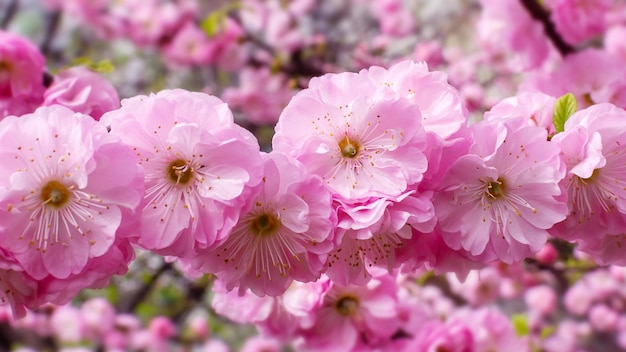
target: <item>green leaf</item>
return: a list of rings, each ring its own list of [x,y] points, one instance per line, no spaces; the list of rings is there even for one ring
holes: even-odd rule
[[[242,6],[237,0],[232,2],[228,2],[223,5],[217,9],[208,14],[208,15],[201,23],[201,27],[207,36],[210,38],[214,36],[220,32],[224,27],[226,19],[229,13],[234,10],[238,10],[242,8]]]
[[[556,331],[556,326],[554,325],[550,325],[543,328],[540,333],[540,337],[542,340],[545,339],[551,335]]]
[[[528,335],[530,332],[526,316],[522,314],[516,314],[511,317],[511,318],[513,326],[518,336],[522,337]]]
[[[219,9],[210,13],[201,23],[201,27],[208,37],[212,37],[216,35],[216,34],[220,32],[224,24],[226,17],[226,12],[220,9]]]
[[[556,103],[554,108],[553,119],[553,124],[557,133],[564,132],[564,125],[568,118],[576,112],[578,108],[578,104],[576,99],[573,94],[567,93],[559,98]]]
[[[110,60],[104,60],[97,62],[93,61],[87,57],[78,57],[71,61],[70,67],[77,66],[85,66],[95,72],[100,73],[109,73],[114,71],[115,69],[114,65],[112,64]]]

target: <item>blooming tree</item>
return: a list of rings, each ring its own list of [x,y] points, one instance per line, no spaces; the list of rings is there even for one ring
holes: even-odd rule
[[[0,350],[127,351],[282,351],[566,351],[626,349],[626,259],[626,137],[625,4],[617,0],[477,0],[440,2],[395,0],[267,1],[129,0],[7,1],[0,13]]]

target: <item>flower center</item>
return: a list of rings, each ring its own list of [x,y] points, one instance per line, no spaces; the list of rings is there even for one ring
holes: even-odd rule
[[[345,316],[353,316],[357,313],[359,306],[359,302],[357,298],[350,296],[344,296],[337,301],[335,305],[336,310],[338,311],[340,315]]]
[[[184,185],[188,183],[193,177],[193,169],[189,166],[185,160],[181,159],[177,159],[169,164],[168,170],[168,175],[171,180],[177,184],[181,184]]]
[[[506,186],[504,180],[501,178],[499,178],[495,181],[490,181],[487,185],[487,187],[486,192],[489,197],[493,199],[497,199],[503,196],[506,191]]]
[[[354,158],[357,156],[360,149],[360,145],[359,143],[348,138],[347,134],[344,139],[340,140],[338,144],[341,152],[342,156],[348,158]]]
[[[265,237],[271,235],[275,233],[279,230],[280,226],[280,221],[273,214],[267,213],[262,213],[257,216],[251,220],[250,224],[250,228],[253,233],[259,236]]]
[[[48,182],[43,188],[41,192],[41,198],[44,204],[57,208],[60,208],[67,203],[70,197],[70,192],[65,185],[57,181],[52,180]]]

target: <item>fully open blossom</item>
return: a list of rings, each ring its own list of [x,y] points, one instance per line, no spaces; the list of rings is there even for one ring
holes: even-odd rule
[[[102,122],[111,128],[111,134],[118,136],[136,152],[135,161],[145,169],[145,185],[146,191],[141,207],[143,209],[139,228],[132,234],[139,245],[163,254],[183,256],[187,255],[195,248],[207,248],[223,241],[239,217],[240,205],[245,199],[242,195],[248,187],[260,181],[260,158],[258,142],[249,132],[234,124],[232,114],[225,103],[213,96],[181,90],[166,90],[149,96],[139,96],[122,101],[122,108],[103,115]]]
[[[454,249],[463,248],[475,256],[485,252],[492,253],[499,259],[508,262],[518,261],[539,250],[547,240],[548,229],[565,218],[566,204],[559,199],[561,192],[558,183],[564,176],[556,145],[547,141],[547,130],[536,126],[525,126],[515,130],[500,122],[482,122],[472,126],[474,142],[468,154],[460,157],[453,164],[442,182],[441,190],[435,197],[435,210],[446,243]]]
[[[569,239],[581,239],[587,243],[583,246],[589,248],[601,258],[600,252],[613,251],[611,243],[620,249],[623,236],[626,231],[626,221],[623,216],[626,212],[626,179],[624,175],[624,166],[626,162],[626,135],[622,127],[626,114],[624,110],[611,104],[598,104],[573,114],[566,122],[564,132],[556,135],[553,140],[560,147],[563,160],[567,167],[567,174],[561,184],[568,194],[569,215],[565,221],[554,228],[553,234]],[[614,260],[600,259],[602,261],[610,261],[617,260],[619,256],[610,255]],[[607,235],[612,237],[602,238]]]
[[[120,104],[117,92],[113,86],[102,76],[94,72],[83,66],[76,66],[61,72],[55,78],[53,82],[47,89],[44,94],[44,101],[42,105],[47,106],[56,104],[65,106],[73,111],[83,113],[89,115],[98,120],[104,113],[118,108]]]
[[[43,279],[49,276],[60,279],[81,274],[93,259],[107,255],[116,240],[116,234],[124,219],[123,214],[129,215],[138,205],[143,193],[142,174],[136,164],[131,150],[89,116],[75,113],[61,106],[39,108],[35,113],[19,117],[11,116],[0,122],[0,158],[4,161],[0,166],[0,221],[3,225],[1,230],[3,241],[1,246],[14,254],[16,259],[34,279]]]
[[[206,272],[216,273],[226,284],[227,289],[239,288],[239,292],[243,292],[248,288],[257,295],[281,295],[293,280],[305,282],[316,280],[323,270],[327,254],[332,248],[332,235],[335,224],[334,215],[331,205],[331,196],[319,177],[308,175],[303,166],[289,160],[284,155],[272,153],[264,156],[263,181],[248,194],[239,221],[223,243],[212,250],[202,253],[195,258],[192,265]]]
[[[330,350],[345,351],[362,349],[363,350],[371,350],[389,343],[392,335],[399,330],[401,322],[397,317],[398,309],[397,285],[392,276],[383,276],[372,279],[366,286],[347,286],[331,284],[321,297],[321,305],[310,312],[310,322],[306,325],[302,324],[302,329],[299,333],[304,337],[305,344],[301,347],[309,350],[326,351]]]
[[[321,176],[333,193],[346,199],[368,198],[372,196],[397,195],[405,191],[409,185],[419,182],[428,165],[425,155],[424,130],[421,123],[421,114],[418,106],[388,89],[379,89],[366,76],[351,73],[325,75],[311,80],[309,88],[299,92],[291,101],[280,116],[273,142],[274,150],[291,156],[302,162],[310,172]]]

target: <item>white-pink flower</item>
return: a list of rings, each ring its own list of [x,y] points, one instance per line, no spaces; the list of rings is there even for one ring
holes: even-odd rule
[[[345,199],[368,198],[372,196],[397,195],[405,191],[409,185],[418,183],[427,167],[427,161],[424,154],[425,144],[425,133],[421,123],[421,114],[418,106],[389,89],[379,88],[366,76],[352,73],[330,74],[312,79],[308,89],[299,92],[291,101],[280,116],[273,142],[273,150],[291,156],[302,162],[310,172],[321,176],[333,193]]]
[[[133,235],[139,245],[166,255],[186,256],[195,249],[211,247],[224,240],[238,219],[245,190],[260,181],[260,156],[258,143],[252,134],[235,124],[231,112],[225,103],[213,96],[178,89],[162,91],[148,96],[139,96],[122,101],[122,108],[103,115],[102,122],[111,127],[111,134],[118,136],[135,151],[136,161],[145,171],[145,184],[146,192],[141,206],[143,210],[139,227]]]
[[[0,221],[3,225],[1,229],[3,240],[0,246],[13,253],[17,260],[33,278],[42,279],[47,276],[63,279],[82,273],[92,260],[102,256],[106,256],[116,239],[118,229],[128,220],[132,220],[131,214],[139,204],[143,191],[142,181],[143,175],[135,162],[131,150],[89,116],[73,112],[62,106],[40,108],[33,113],[19,117],[11,116],[0,122],[0,157],[3,161],[0,167]]]
[[[518,261],[539,250],[547,240],[548,229],[565,218],[566,204],[559,198],[561,193],[558,183],[564,176],[557,146],[547,140],[547,132],[543,127],[525,126],[514,130],[500,121],[478,123],[472,126],[474,144],[467,155],[462,156],[455,161],[442,182],[441,189],[434,199],[435,210],[444,239],[448,245],[455,249],[463,248],[473,255],[479,255],[487,251],[493,253],[502,261],[509,262]]]
[[[331,194],[325,187],[319,177],[308,175],[303,166],[281,154],[272,153],[264,156],[263,181],[247,195],[240,219],[224,242],[212,250],[200,253],[193,261],[193,265],[203,271],[214,273],[224,281],[228,290],[239,287],[239,292],[243,293],[248,288],[257,295],[281,295],[293,280],[304,282],[317,280],[323,270],[327,254],[332,248],[332,235],[336,220],[331,204]]]
[[[568,239],[582,239],[585,247],[596,254],[600,262],[613,262],[622,260],[613,253],[615,248],[622,246],[623,235],[626,231],[626,179],[624,175],[624,166],[626,162],[626,133],[624,133],[623,124],[626,114],[624,110],[608,103],[594,105],[572,115],[565,124],[565,131],[556,135],[552,140],[561,148],[561,156],[567,167],[567,173],[561,185],[567,193],[569,212],[567,219],[553,229],[553,234]],[[604,259],[603,251],[608,256]]]

